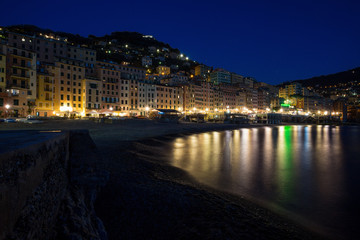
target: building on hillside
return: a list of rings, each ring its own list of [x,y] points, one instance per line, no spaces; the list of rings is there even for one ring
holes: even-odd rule
[[[162,75],[170,75],[170,67],[164,66],[159,66],[156,68],[157,74]]]
[[[250,77],[245,77],[244,79],[244,83],[247,87],[252,88],[254,87],[254,83],[256,82],[254,78]]]
[[[85,69],[85,74],[90,76],[94,74],[95,69],[96,57],[96,51],[91,49],[78,46],[70,44],[66,41],[58,37],[49,35],[41,34],[37,36],[31,36],[12,32],[8,32],[8,42],[9,46],[17,47],[18,48],[35,52],[38,64],[42,63],[53,63],[53,65],[58,58],[66,58],[70,59],[84,62]]]
[[[223,69],[215,69],[210,75],[210,81],[214,84],[226,83],[230,84],[231,82],[231,76],[230,72],[227,71]]]
[[[205,65],[197,65],[195,68],[195,76],[200,76],[205,79],[207,79],[209,77],[212,70],[212,68]]]
[[[152,66],[152,58],[148,56],[144,56],[143,58],[142,56],[142,66],[146,68],[149,68],[147,67]]]
[[[242,75],[234,73],[231,73],[231,83],[233,84],[244,83],[244,77]]]
[[[291,95],[303,95],[303,88],[301,84],[296,82],[295,83],[289,84],[287,84],[279,89],[279,97],[286,99],[289,99]]]
[[[184,84],[188,83],[189,79],[189,77],[184,74],[186,73],[181,72],[177,72],[179,73],[167,75],[166,77],[162,78],[160,78],[160,83],[164,85],[175,86],[183,85]]]
[[[119,71],[121,71],[121,78],[125,80],[132,80],[141,81],[145,80],[146,76],[146,69],[142,68],[133,67],[128,65],[118,65]]]

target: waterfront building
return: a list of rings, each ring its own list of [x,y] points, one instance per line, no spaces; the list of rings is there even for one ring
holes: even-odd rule
[[[268,91],[262,88],[260,88],[256,91],[258,91],[258,98],[257,96],[258,103],[258,107],[257,107],[259,111],[264,112],[270,109],[270,95]]]
[[[241,90],[237,92],[236,97],[236,109],[237,109],[241,112],[245,110],[246,108],[246,92],[242,90]]]
[[[308,112],[316,114],[324,114],[326,111],[329,115],[331,111],[333,104],[331,100],[323,97],[309,96],[305,96],[304,99],[304,112]]]
[[[55,81],[55,85],[54,98],[53,98],[55,113],[61,116],[68,116],[81,114],[83,110],[82,87],[82,81],[85,77],[85,67],[84,62],[75,60],[70,60],[66,58],[58,58],[55,62],[55,68],[52,69],[54,75]]]
[[[256,111],[258,108],[258,91],[255,89],[249,88],[245,88],[246,98],[246,108],[251,111]]]
[[[238,90],[239,89],[233,88],[235,87],[231,84],[224,84],[224,83],[219,85],[219,89],[223,94],[223,98],[222,102],[224,107],[224,110],[228,112],[233,111],[237,108],[236,103],[236,97]]]
[[[121,77],[121,73],[118,69],[118,65],[113,63],[101,62],[98,61],[96,65],[97,78],[101,81],[102,94],[101,97],[101,111],[104,113],[111,113],[114,111],[120,111],[120,100],[119,95],[120,97]]]
[[[130,92],[129,99],[129,107],[130,113],[129,111],[130,116],[134,116],[138,115],[138,110],[139,112],[138,105],[138,86],[139,82],[136,80],[129,80],[129,88]]]
[[[219,90],[215,90],[214,93],[214,111],[217,115],[217,113],[222,113],[226,110],[226,106],[224,105],[223,98],[223,92]]]
[[[171,109],[179,111],[183,111],[183,88],[181,87],[174,87],[159,85],[156,86],[157,109]]]
[[[214,91],[213,84],[209,82],[205,82],[203,81],[194,85],[195,95],[195,108],[192,110],[199,113],[205,113],[210,111],[210,112],[214,111]]]
[[[0,93],[3,92],[5,92],[6,84],[6,46],[4,45],[0,45]]]
[[[121,79],[120,86],[119,84],[120,94],[120,110],[122,114],[124,113],[127,115],[129,115],[129,111],[130,109],[129,105],[130,99],[130,80],[127,80]]]
[[[15,116],[25,116],[29,114],[33,114],[35,104],[36,96],[36,56],[34,52],[25,50],[10,46],[6,46],[6,62],[7,60],[6,69],[6,91],[9,92],[12,98],[12,104],[10,104],[12,110]]]
[[[82,112],[82,116],[98,116],[100,113],[102,102],[102,88],[103,84],[101,80],[100,79],[87,77],[88,78],[83,79],[82,82],[82,98],[83,102],[82,104],[83,108]]]
[[[183,86],[182,85],[183,91],[183,111],[187,113],[191,111],[195,108],[195,84],[187,84]]]
[[[53,115],[54,113],[54,106],[55,84],[54,65],[41,65],[37,74],[37,79],[36,106],[35,110],[37,116],[41,116],[48,117]]]
[[[284,104],[285,99],[284,98],[276,97],[271,97],[270,100],[270,109],[273,110],[279,110],[281,108],[281,104]]]
[[[138,82],[138,105],[140,115],[145,116],[149,116],[149,111],[150,111],[157,108],[157,98],[156,85],[142,82]]]

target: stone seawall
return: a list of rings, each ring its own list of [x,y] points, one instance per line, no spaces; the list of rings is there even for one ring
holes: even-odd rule
[[[93,206],[98,189],[106,183],[108,176],[106,172],[102,172],[94,167],[99,159],[95,145],[89,135],[88,130],[80,131],[10,131],[0,132],[0,240],[7,239],[107,239],[107,235],[100,219],[96,216]]]
[[[0,156],[0,239],[10,238],[21,239],[44,239],[53,234],[53,226],[56,222],[57,213],[67,188],[68,182],[68,178],[66,172],[69,156],[69,133],[65,132],[49,132],[27,131],[18,132],[12,131],[7,132],[2,132],[0,136],[1,145]]]

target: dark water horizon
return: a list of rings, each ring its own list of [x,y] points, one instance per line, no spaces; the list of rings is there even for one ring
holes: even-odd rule
[[[285,126],[250,128],[242,128],[237,130],[217,131],[176,137],[162,144],[161,151],[156,153],[160,159],[186,171],[199,182],[219,190],[246,197],[272,210],[335,239],[352,239],[360,237],[360,228],[358,222],[360,211],[359,203],[360,197],[360,127],[354,126],[302,126]]]

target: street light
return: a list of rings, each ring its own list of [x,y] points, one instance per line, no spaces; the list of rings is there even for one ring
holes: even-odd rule
[[[7,118],[8,116],[8,111],[10,107],[10,105],[8,104],[5,105],[6,111],[5,117]]]
[[[145,108],[147,118],[149,118],[149,112],[150,108],[148,106],[146,107]]]

